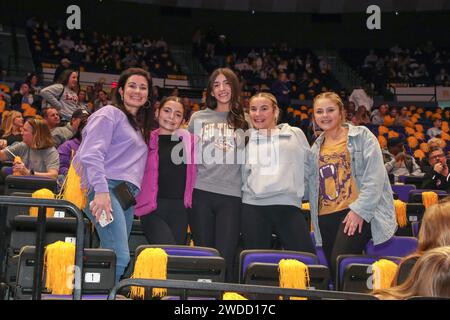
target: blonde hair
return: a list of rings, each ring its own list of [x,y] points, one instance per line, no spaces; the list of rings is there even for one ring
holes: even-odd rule
[[[251,104],[252,100],[258,98],[263,98],[267,99],[271,102],[273,109],[274,107],[275,119],[275,125],[277,124],[279,119],[280,111],[277,100],[273,94],[265,92],[261,92],[252,96],[249,100],[249,104]]]
[[[432,249],[424,253],[418,260],[414,266],[410,274],[403,284],[398,286],[383,290],[377,290],[372,293],[381,299],[390,299],[401,300],[416,296],[439,297],[450,298],[450,246],[445,246]]]
[[[20,112],[16,111],[13,110],[8,113],[6,117],[3,121],[5,121],[4,131],[3,138],[5,138],[11,135],[14,128],[14,120],[19,117],[22,117],[22,114]]]
[[[29,123],[32,128],[33,132],[33,136],[31,144],[31,149],[45,149],[54,146],[53,138],[47,124],[45,120],[34,119],[30,119],[26,122]]]
[[[342,124],[344,124],[346,120],[346,115],[344,105],[342,100],[339,95],[334,92],[328,91],[329,92],[324,92],[319,94],[314,98],[313,103],[313,107],[315,108],[318,101],[322,99],[328,99],[332,101],[336,106],[338,106],[341,116]],[[313,112],[313,116],[314,118],[314,114]]]

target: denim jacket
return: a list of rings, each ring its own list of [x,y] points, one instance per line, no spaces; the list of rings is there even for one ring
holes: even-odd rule
[[[397,229],[397,225],[395,211],[393,201],[393,195],[387,172],[384,165],[382,153],[376,138],[367,127],[344,124],[349,127],[347,146],[350,154],[351,162],[351,171],[357,185],[359,192],[358,198],[354,202],[350,204],[349,208],[371,225],[372,238],[375,245],[382,243],[388,240],[393,236]],[[311,216],[313,224],[316,244],[322,246],[322,241],[318,221],[319,176],[318,159],[321,145],[324,140],[324,132],[317,139],[308,154],[307,177],[308,189],[310,204]]]

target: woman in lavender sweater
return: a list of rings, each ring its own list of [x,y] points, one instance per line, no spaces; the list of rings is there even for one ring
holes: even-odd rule
[[[148,100],[151,83],[150,75],[145,70],[137,68],[131,68],[124,71],[119,78],[114,104],[105,106],[90,116],[82,135],[82,142],[74,159],[74,167],[80,175],[82,180],[82,186],[88,187],[88,203],[84,211],[88,217],[94,224],[100,239],[101,248],[112,249],[116,254],[117,259],[116,268],[116,281],[120,280],[130,260],[128,240],[132,224],[134,212],[134,207],[122,208],[113,189],[124,182],[129,190],[135,197],[140,189],[147,158],[147,145],[153,118]],[[106,221],[111,222],[103,227],[98,223],[103,210],[106,214]]]

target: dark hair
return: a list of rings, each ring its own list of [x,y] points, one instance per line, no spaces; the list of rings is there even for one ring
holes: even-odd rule
[[[156,109],[160,110],[167,102],[172,101],[176,102],[181,104],[183,108],[183,116],[184,120],[186,116],[188,110],[187,110],[182,102],[182,98],[175,96],[167,96],[169,97],[164,97],[160,102],[160,104],[158,108]]]
[[[248,129],[248,124],[245,119],[244,111],[241,105],[240,100],[240,92],[239,81],[235,73],[231,69],[227,68],[217,68],[211,75],[209,79],[208,84],[206,96],[206,104],[207,108],[214,110],[217,108],[217,102],[216,98],[212,95],[214,82],[219,74],[223,74],[230,84],[231,88],[231,93],[230,112],[228,113],[227,120],[229,127],[236,129]]]
[[[80,122],[78,128],[77,132],[76,132],[72,138],[73,139],[79,139],[81,143],[82,139],[82,131],[86,125],[87,123],[88,118],[82,118]]]
[[[149,141],[150,135],[151,130],[154,124],[154,116],[151,108],[152,104],[150,98],[150,92],[152,85],[152,81],[151,77],[149,73],[143,69],[139,68],[128,68],[121,73],[114,95],[113,100],[113,105],[118,108],[123,112],[124,112],[133,128],[136,129],[140,129],[144,139],[147,143]],[[129,77],[134,75],[138,75],[143,77],[147,80],[149,93],[148,95],[148,99],[144,106],[140,108],[135,118],[125,107],[124,102],[121,95],[119,91],[120,87],[123,91]]]
[[[79,73],[75,70],[71,69],[67,69],[63,71],[59,77],[56,83],[63,84],[65,86],[67,86],[70,77],[73,72],[76,72],[77,74]]]

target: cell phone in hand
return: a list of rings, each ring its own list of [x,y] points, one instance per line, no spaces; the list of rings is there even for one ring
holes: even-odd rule
[[[107,215],[105,210],[103,210],[101,214],[98,222],[101,227],[104,227],[108,225],[113,222],[114,219],[112,214],[111,213],[111,218],[112,219],[108,220]]]

